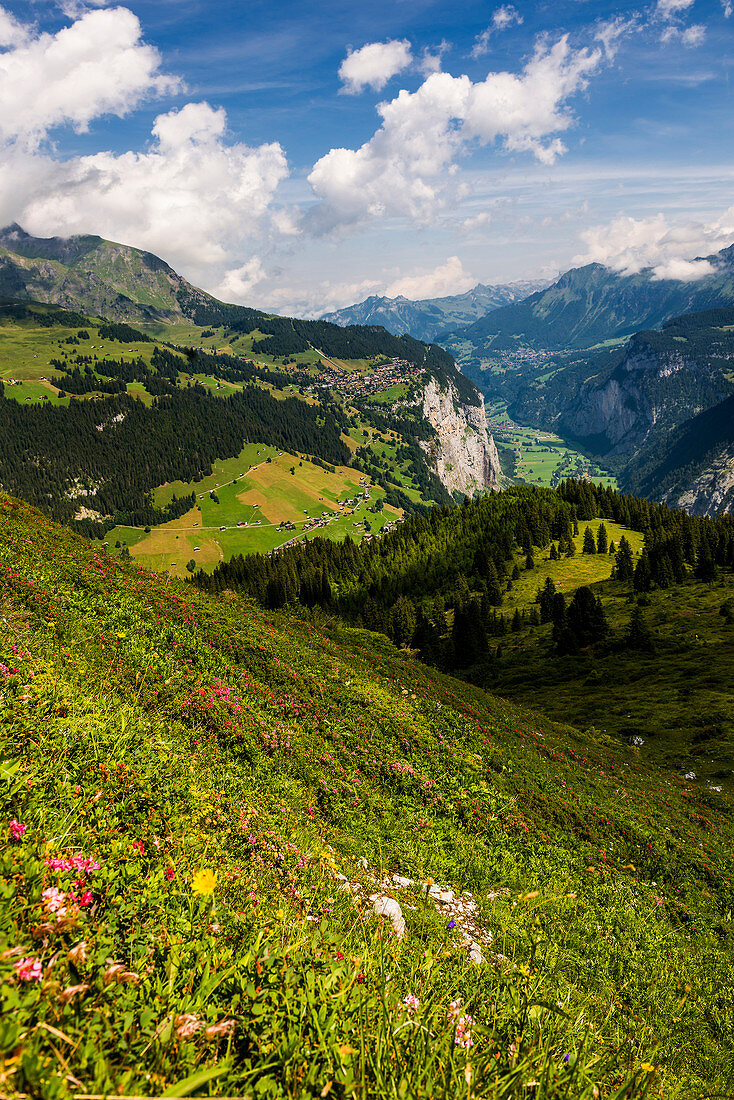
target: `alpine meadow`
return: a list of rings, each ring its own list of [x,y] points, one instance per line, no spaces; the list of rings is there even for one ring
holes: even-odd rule
[[[342,3],[124,0],[0,0],[0,832],[0,1100],[723,1100],[734,1097],[734,250],[728,60],[734,47],[731,3],[705,0],[534,5]]]

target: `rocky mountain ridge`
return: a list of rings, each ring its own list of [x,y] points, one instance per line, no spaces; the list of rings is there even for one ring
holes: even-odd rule
[[[441,336],[442,346],[465,359],[480,361],[497,348],[528,347],[556,350],[588,348],[606,341],[623,339],[640,330],[658,327],[671,318],[689,312],[734,305],[734,245],[703,259],[710,270],[695,280],[658,279],[651,268],[629,275],[615,272],[601,264],[594,263],[565,272],[551,286],[532,294],[523,300],[494,309],[473,324],[455,329]]]
[[[493,285],[478,284],[468,291],[461,294],[418,300],[413,300],[401,295],[394,297],[372,295],[362,302],[324,314],[322,319],[342,325],[355,324],[379,324],[395,334],[407,333],[419,339],[433,340],[441,333],[457,325],[468,324],[498,307],[521,300],[547,284],[540,280],[525,280],[509,284]]]

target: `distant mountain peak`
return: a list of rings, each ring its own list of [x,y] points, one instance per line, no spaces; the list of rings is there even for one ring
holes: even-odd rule
[[[475,321],[494,308],[520,300],[532,292],[548,285],[547,281],[523,281],[495,286],[479,283],[469,290],[461,294],[413,300],[401,294],[394,297],[383,295],[370,295],[361,302],[323,315],[322,319],[343,325],[358,324],[379,324],[397,335],[405,333],[422,340],[434,340],[438,334],[454,327]]]

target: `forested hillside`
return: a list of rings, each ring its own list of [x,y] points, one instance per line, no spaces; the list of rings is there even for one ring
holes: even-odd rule
[[[0,497],[0,728],[5,828],[0,909],[4,1003],[0,1027],[6,1091],[45,1098],[82,1094],[319,1096],[505,1098],[527,1092],[550,1096],[608,1097],[728,1095],[734,1082],[731,833],[729,798],[672,779],[596,732],[581,735],[417,663],[374,634],[262,609],[233,592],[223,600],[116,560],[20,503]]]
[[[563,482],[556,491],[525,487],[407,520],[398,530],[365,547],[316,540],[269,557],[251,556],[220,564],[211,575],[196,574],[196,584],[210,591],[242,590],[269,607],[305,605],[381,632],[428,663],[563,718],[571,716],[580,726],[599,726],[623,740],[648,744],[645,753],[677,770],[698,772],[702,781],[733,787],[734,731],[728,704],[734,661],[732,581],[734,577],[734,521],[729,515],[714,522],[583,482]],[[716,660],[712,666],[708,647],[716,647]]]
[[[0,485],[55,517],[101,537],[120,524],[136,529],[169,523],[190,512],[200,481],[211,476],[216,464],[234,459],[254,442],[290,454],[297,485],[306,457],[333,468],[349,466],[379,483],[382,498],[400,513],[423,508],[426,501],[452,499],[431,465],[430,448],[437,434],[423,414],[419,393],[432,377],[472,410],[481,400],[475,388],[459,373],[447,353],[407,338],[400,340],[378,329],[345,329],[314,322],[322,344],[348,358],[323,361],[323,350],[274,354],[298,332],[301,323],[240,310],[257,321],[239,319],[237,329],[227,329],[217,313],[218,328],[153,325],[146,331],[124,322],[102,320],[39,303],[0,302],[0,424],[7,444],[0,454]],[[156,491],[171,481],[182,486],[177,498],[156,505]],[[279,345],[267,352],[253,348],[272,339]],[[374,350],[382,345],[395,354],[392,359]],[[243,524],[238,540],[249,541]],[[395,390],[402,399],[393,404],[390,397]]]

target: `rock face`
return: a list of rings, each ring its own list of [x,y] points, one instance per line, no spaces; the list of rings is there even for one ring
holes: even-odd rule
[[[683,491],[672,490],[664,498],[665,502],[675,507],[682,508],[693,514],[715,517],[720,514],[734,512],[734,446],[723,447],[710,457],[708,463],[703,469],[699,469]]]
[[[462,402],[454,386],[450,382],[447,389],[441,389],[435,379],[430,379],[422,394],[422,413],[436,431],[437,438],[422,445],[428,454],[436,474],[450,493],[457,490],[471,497],[478,490],[497,489],[499,484],[500,464],[495,443],[488,430],[483,397],[479,395],[479,403],[475,405]]]
[[[701,412],[719,403],[727,394],[727,385],[708,362],[684,348],[657,348],[650,345],[656,334],[641,334],[630,341],[623,361],[601,385],[594,382],[582,385],[578,393],[561,415],[559,427],[575,438],[589,441],[596,452],[606,456],[637,456],[640,451]]]

